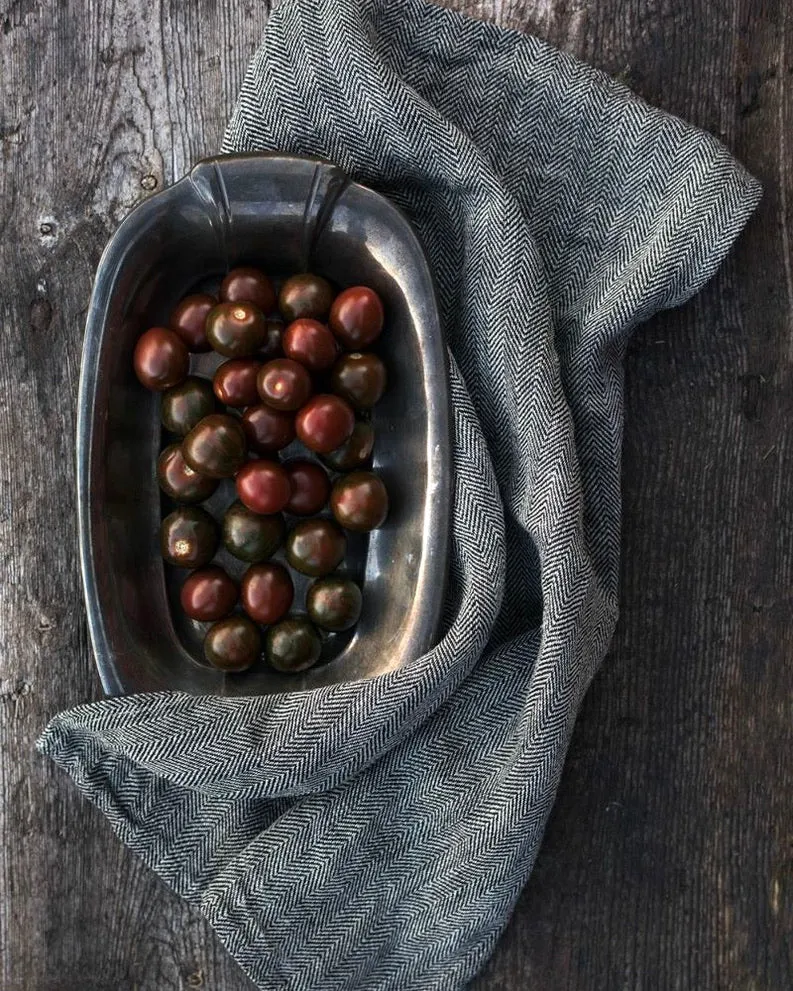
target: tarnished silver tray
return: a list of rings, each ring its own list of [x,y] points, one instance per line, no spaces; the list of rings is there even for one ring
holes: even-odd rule
[[[272,154],[212,157],[197,164],[187,177],[141,204],[121,225],[102,255],[88,312],[79,391],[77,461],[80,554],[89,625],[100,677],[108,695],[173,689],[198,694],[248,695],[300,690],[377,675],[399,667],[429,649],[437,633],[446,575],[451,472],[447,365],[432,280],[421,246],[405,217],[384,197],[350,180],[334,166],[312,159]],[[178,299],[239,263],[250,263],[276,274],[312,270],[340,285],[366,284],[382,294],[389,322],[377,347],[388,367],[390,387],[372,416],[377,438],[374,465],[390,489],[391,511],[386,525],[357,546],[365,607],[354,633],[316,668],[297,676],[280,675],[261,665],[242,675],[228,675],[206,666],[200,648],[202,634],[173,609],[173,582],[158,553],[158,532],[162,511],[153,465],[162,442],[158,397],[143,390],[132,372],[133,343],[147,326],[164,322]]]

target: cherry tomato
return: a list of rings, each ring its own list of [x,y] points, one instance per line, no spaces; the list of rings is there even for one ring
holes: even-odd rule
[[[382,525],[388,514],[389,503],[387,491],[381,479],[370,471],[357,471],[340,478],[333,486],[330,499],[331,509],[336,520],[346,529],[357,531],[370,531]]]
[[[281,514],[267,515],[256,514],[237,500],[229,508],[224,515],[222,531],[224,545],[231,554],[241,560],[251,563],[258,563],[270,557],[282,544],[286,534],[286,527]]]
[[[330,482],[324,469],[315,462],[303,459],[296,459],[285,463],[284,468],[291,483],[291,496],[285,507],[285,511],[294,515],[307,516],[317,514],[326,505],[330,492]]]
[[[359,421],[355,424],[352,434],[342,446],[322,456],[323,461],[331,468],[336,471],[343,472],[349,471],[366,466],[371,457],[374,444],[374,430],[370,423]]]
[[[372,353],[352,352],[341,356],[334,365],[331,377],[332,390],[357,409],[368,409],[374,406],[382,397],[386,384],[386,373],[385,366],[379,357]]]
[[[316,663],[321,653],[321,642],[317,632],[310,622],[301,618],[290,618],[282,621],[268,630],[265,637],[265,651],[268,662],[275,670],[284,673],[297,673],[308,669]]]
[[[280,291],[278,299],[279,309],[286,320],[291,322],[302,317],[323,320],[327,318],[334,296],[333,288],[326,280],[319,276],[308,273],[303,273],[291,277],[285,281]]]
[[[362,607],[362,595],[359,586],[350,580],[335,576],[331,576],[314,582],[307,592],[306,609],[311,620],[320,628],[333,632],[341,632],[350,629],[358,622]]]
[[[161,406],[161,420],[166,429],[180,436],[185,436],[204,417],[216,411],[217,406],[211,383],[205,379],[193,376],[189,376],[180,384],[169,389],[163,394]]]
[[[236,475],[236,487],[238,496],[242,503],[254,512],[268,515],[280,512],[285,506],[291,495],[291,485],[287,473],[280,464],[267,460],[248,461]]]
[[[267,323],[263,314],[254,304],[246,302],[221,302],[210,311],[206,321],[206,334],[211,347],[217,352],[227,357],[234,358],[251,356],[266,343],[268,336]]]
[[[223,618],[231,613],[238,598],[238,590],[236,584],[223,569],[217,566],[211,566],[193,572],[183,584],[180,595],[180,603],[186,615],[192,619],[204,622],[213,622]]]
[[[190,432],[184,440],[182,449],[185,460],[192,469],[211,478],[223,478],[233,476],[245,464],[246,454],[246,443],[244,431],[238,419],[227,414],[211,414],[200,421]]]
[[[199,293],[186,296],[177,306],[171,315],[169,322],[170,326],[181,338],[189,351],[196,353],[210,351],[210,345],[206,337],[205,328],[206,319],[210,311],[218,302],[214,296],[204,293]]]
[[[319,518],[299,522],[287,537],[286,554],[289,564],[296,570],[304,574],[316,577],[321,577],[333,571],[343,560],[346,550],[346,538],[337,524],[330,520]]]
[[[299,318],[288,325],[283,335],[282,346],[286,356],[300,363],[313,372],[321,372],[332,368],[338,353],[338,346],[335,338],[327,326],[315,320],[307,318]]]
[[[256,356],[262,361],[268,361],[277,357],[282,356],[282,337],[284,329],[284,324],[280,319],[272,318],[268,318],[266,322],[266,337]]]
[[[354,286],[343,291],[335,299],[331,307],[329,318],[330,328],[344,347],[351,350],[357,350],[370,344],[379,337],[383,327],[384,317],[383,306],[379,296],[372,290],[363,286]]]
[[[163,391],[179,384],[187,377],[189,366],[189,355],[183,340],[173,331],[164,327],[152,327],[141,335],[136,344],[133,359],[135,373],[143,386],[152,391]]]
[[[240,358],[227,361],[220,365],[216,371],[213,380],[214,393],[221,402],[232,407],[243,407],[258,403],[259,399],[256,383],[259,370],[262,366],[258,360],[251,358]]]
[[[355,418],[352,408],[342,399],[332,394],[320,394],[309,400],[298,412],[295,422],[297,436],[306,447],[317,453],[326,454],[341,446],[352,434],[355,424]]]
[[[261,368],[257,382],[259,394],[263,402],[274,408],[287,411],[295,411],[305,404],[312,392],[312,382],[308,372],[304,366],[289,358],[271,360]]]
[[[200,474],[196,472],[185,463],[180,444],[171,444],[162,451],[157,462],[157,476],[160,487],[165,494],[178,503],[197,503],[208,499],[218,487],[218,481]]]
[[[245,670],[255,663],[262,653],[262,639],[258,626],[246,617],[234,615],[215,623],[209,630],[204,641],[204,652],[207,659],[213,666],[227,672],[239,672]]]
[[[269,313],[275,306],[276,296],[271,280],[261,271],[252,267],[243,266],[231,270],[222,281],[219,294],[222,302],[245,302],[252,303],[265,314]]]
[[[241,420],[250,450],[260,454],[272,454],[289,445],[295,438],[294,415],[290,413],[262,404],[249,407],[244,413]]]
[[[253,620],[264,625],[275,623],[283,617],[291,607],[294,595],[294,588],[288,572],[282,565],[275,563],[253,564],[245,573],[241,583],[241,602],[245,611]]]
[[[171,565],[193,569],[199,568],[208,563],[214,555],[218,544],[218,531],[214,519],[204,510],[198,507],[182,507],[169,514],[162,522],[160,531],[161,556]]]

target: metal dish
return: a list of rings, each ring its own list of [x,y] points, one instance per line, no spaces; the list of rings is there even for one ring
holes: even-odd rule
[[[89,625],[99,674],[108,695],[174,689],[196,694],[250,695],[300,690],[373,676],[398,668],[429,649],[437,633],[446,575],[451,469],[447,365],[432,280],[421,246],[404,216],[388,200],[350,180],[334,166],[308,158],[257,154],[219,157],[199,162],[187,177],[140,205],[120,226],[101,258],[88,314],[79,393],[77,447],[80,554]],[[299,676],[283,676],[261,666],[242,675],[226,675],[205,665],[200,648],[201,632],[172,609],[173,587],[157,549],[161,502],[153,465],[161,444],[158,397],[140,388],[130,361],[135,341],[146,326],[163,322],[180,297],[243,261],[277,274],[312,269],[341,286],[361,283],[376,289],[385,301],[388,323],[378,348],[389,369],[390,387],[372,417],[376,431],[375,466],[389,488],[393,507],[387,523],[354,552],[363,582],[365,609],[352,637],[336,643],[319,666]]]

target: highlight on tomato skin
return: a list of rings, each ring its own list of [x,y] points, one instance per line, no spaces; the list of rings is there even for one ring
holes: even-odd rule
[[[307,592],[306,609],[309,617],[317,626],[330,632],[341,632],[351,629],[359,620],[362,609],[362,594],[358,585],[350,580],[339,576],[332,575],[314,582]]]
[[[172,330],[166,327],[156,326],[150,328],[139,337],[134,350],[133,365],[135,373],[140,383],[151,391],[161,392],[180,384],[187,376],[189,369],[189,356],[187,348],[181,338]]]
[[[320,276],[309,273],[300,273],[287,279],[281,288],[278,299],[278,307],[285,320],[290,322],[304,317],[320,321],[326,320],[334,298],[334,291],[329,282]]]
[[[374,430],[370,422],[357,421],[349,438],[338,448],[322,456],[323,462],[334,471],[341,472],[347,472],[367,466],[372,456],[375,437]]]
[[[207,315],[219,303],[216,297],[207,293],[196,293],[184,297],[176,307],[169,318],[169,325],[181,338],[190,352],[197,353],[207,352],[211,350],[211,346],[207,340],[205,328]]]
[[[373,530],[383,525],[387,517],[389,509],[388,491],[379,476],[369,471],[356,471],[342,477],[335,482],[331,492],[330,504],[334,517],[341,526],[349,530],[365,532]]]
[[[282,347],[285,355],[303,365],[313,373],[325,372],[332,368],[339,352],[337,340],[326,325],[309,318],[299,318],[287,326],[282,339]]]
[[[178,508],[165,517],[160,528],[160,548],[162,557],[167,563],[180,568],[196,569],[208,564],[216,552],[219,541],[218,527],[213,517],[202,508],[194,506],[186,506]]]
[[[183,382],[165,391],[162,396],[161,407],[161,422],[168,431],[182,437],[186,436],[201,419],[217,411],[217,402],[211,383],[206,379],[195,376],[188,376]]]
[[[279,463],[264,459],[247,462],[237,473],[235,481],[238,498],[246,507],[254,512],[270,516],[283,510],[291,496],[291,485],[288,474]]]
[[[160,488],[166,495],[177,503],[190,504],[202,502],[211,497],[219,486],[219,481],[197,473],[185,463],[180,444],[174,443],[163,449],[158,458],[157,465],[157,478]]]
[[[238,598],[237,585],[220,566],[210,566],[192,572],[185,581],[180,592],[180,603],[183,610],[189,618],[203,622],[212,622],[227,617],[233,610]]]
[[[242,426],[237,418],[226,414],[211,414],[200,421],[184,439],[182,449],[185,460],[193,470],[212,478],[229,478],[235,475],[244,464],[247,456],[245,434]]]
[[[214,394],[221,403],[234,408],[241,408],[258,403],[257,378],[262,362],[254,358],[240,358],[227,360],[216,369],[212,384]]]
[[[240,593],[242,607],[250,618],[263,625],[270,625],[279,621],[290,610],[294,596],[294,587],[287,569],[280,564],[271,562],[251,565],[242,578]]]
[[[387,379],[385,365],[376,354],[368,352],[354,352],[344,354],[335,362],[331,375],[331,387],[333,392],[345,399],[354,409],[367,410],[375,406],[381,399],[386,387]]]
[[[355,415],[349,404],[334,394],[320,394],[312,398],[298,411],[295,422],[297,437],[309,450],[319,454],[327,454],[341,446],[351,435],[355,426]]]
[[[258,392],[262,402],[276,409],[292,412],[296,411],[306,403],[313,391],[313,384],[308,370],[301,364],[290,358],[278,358],[267,363],[260,369],[257,381]]]
[[[375,291],[365,286],[353,286],[341,292],[335,299],[330,310],[329,319],[330,328],[346,350],[359,350],[373,343],[381,334],[384,322],[384,309],[381,299]]]
[[[265,315],[269,314],[276,306],[276,295],[272,282],[268,276],[259,269],[249,266],[240,266],[230,271],[224,278],[221,284],[219,294],[221,301],[235,303],[240,302],[253,304]]]
[[[236,358],[252,356],[267,342],[268,330],[266,318],[260,309],[252,303],[244,302],[221,302],[212,309],[206,318],[206,336],[213,350],[228,358]]]
[[[347,543],[344,533],[334,521],[322,518],[315,518],[299,522],[287,536],[286,545],[286,557],[290,566],[300,573],[313,577],[323,577],[337,568],[343,560],[346,553]]]

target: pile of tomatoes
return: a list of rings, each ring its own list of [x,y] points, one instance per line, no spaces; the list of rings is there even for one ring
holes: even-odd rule
[[[216,295],[195,292],[181,300],[166,326],[151,327],[138,338],[132,362],[140,384],[162,394],[161,420],[172,439],[159,454],[156,469],[160,489],[177,506],[161,520],[161,553],[167,564],[190,571],[181,588],[180,605],[188,617],[206,625],[204,652],[209,663],[230,673],[248,669],[264,654],[270,666],[281,672],[305,671],[319,661],[324,636],[353,629],[361,614],[362,597],[359,585],[339,571],[347,550],[347,531],[368,532],[382,525],[388,516],[389,498],[381,478],[369,469],[375,438],[369,414],[386,389],[385,364],[372,349],[383,329],[385,315],[381,299],[370,287],[354,286],[337,293],[326,279],[307,272],[286,279],[277,293],[272,280],[257,268],[239,266],[225,276]],[[201,504],[212,497],[224,479],[233,479],[236,497],[218,520]],[[191,373],[191,356],[212,351],[223,357],[211,380]],[[213,559],[221,546],[247,567],[238,583]],[[306,592],[305,613],[293,614],[294,571],[314,579]],[[283,563],[271,559],[282,548]],[[285,448],[298,455],[283,460]]]

